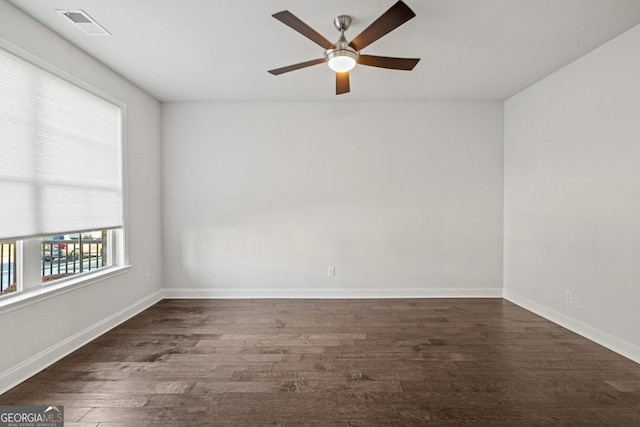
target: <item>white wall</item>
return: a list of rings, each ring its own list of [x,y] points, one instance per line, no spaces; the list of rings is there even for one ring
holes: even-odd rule
[[[505,103],[505,296],[604,344],[640,362],[640,184],[640,25],[510,99]],[[565,289],[573,292],[573,304],[564,303]]]
[[[160,106],[157,101],[98,62],[41,25],[5,1],[0,1],[0,38],[36,56],[107,94],[127,104],[127,167],[129,260],[132,267],[127,273],[14,311],[0,310],[0,393],[88,339],[160,297],[158,291],[162,288],[160,195]],[[152,276],[152,283],[144,286],[144,275],[148,271]]]
[[[502,145],[502,103],[331,103],[163,103],[163,197],[165,285],[169,296],[421,296],[456,295],[502,296]],[[336,277],[327,277],[327,267],[336,267]]]

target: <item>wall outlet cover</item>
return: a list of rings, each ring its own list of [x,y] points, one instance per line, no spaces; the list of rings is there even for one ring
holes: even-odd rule
[[[571,304],[572,304],[573,300],[573,296],[572,291],[566,290],[565,293],[565,302]]]

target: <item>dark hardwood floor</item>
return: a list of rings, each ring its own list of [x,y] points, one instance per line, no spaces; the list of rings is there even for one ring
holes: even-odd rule
[[[0,405],[35,404],[64,404],[67,426],[299,426],[413,426],[417,425],[478,426],[640,426],[640,365],[503,300],[499,299],[408,299],[399,300],[164,300],[1,396]]]

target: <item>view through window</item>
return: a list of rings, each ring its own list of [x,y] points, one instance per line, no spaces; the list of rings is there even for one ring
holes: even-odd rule
[[[41,239],[34,239],[40,242],[38,250],[40,258],[39,267],[42,284],[79,274],[94,271],[114,265],[114,257],[110,242],[112,240],[112,230],[99,230],[63,235],[47,236]],[[0,259],[1,263],[0,286],[0,295],[5,295],[19,290],[18,281],[19,272],[18,263],[20,258],[18,254],[19,245],[26,241],[9,241],[0,243]]]
[[[1,295],[17,291],[16,263],[17,259],[16,245],[16,241],[0,242],[0,260],[1,264],[0,279],[0,295]]]
[[[110,265],[108,254],[107,230],[101,230],[65,235],[48,236],[42,239],[41,252],[42,283],[97,269]]]

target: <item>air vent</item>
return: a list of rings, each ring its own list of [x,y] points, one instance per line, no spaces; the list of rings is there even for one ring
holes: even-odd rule
[[[99,24],[84,11],[80,9],[74,10],[61,10],[59,9],[55,11],[72,23],[88,35],[112,35],[106,29]]]
[[[91,21],[88,17],[81,13],[75,12],[65,12],[64,15],[66,16],[72,21],[77,24],[87,23],[91,23]]]

